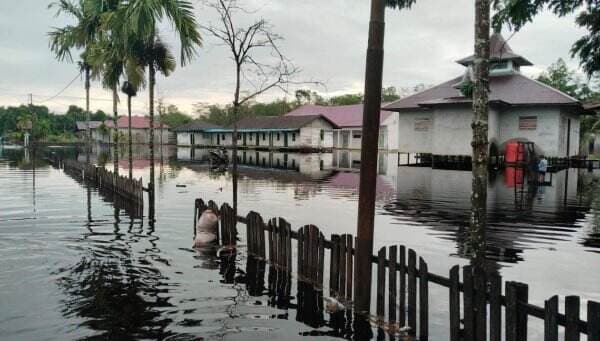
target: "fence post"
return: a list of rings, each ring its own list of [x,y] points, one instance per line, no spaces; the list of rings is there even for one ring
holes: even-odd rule
[[[345,234],[346,240],[346,261],[345,259],[346,267],[346,279],[347,277],[346,286],[346,296],[348,300],[353,300],[353,257],[352,253],[353,247],[353,236],[349,234]]]
[[[506,282],[506,340],[523,341],[527,341],[527,314],[526,309],[520,305],[528,303],[528,286],[522,283],[514,282]]]
[[[395,245],[389,247],[389,265],[388,272],[389,290],[388,294],[389,298],[388,305],[388,320],[390,324],[395,324],[397,317],[396,312],[397,308],[396,303],[397,305],[397,246]]]
[[[339,291],[338,285],[339,273],[338,269],[339,259],[339,235],[333,234],[331,237],[330,262],[330,296],[334,297],[338,295]]]
[[[600,303],[592,301],[588,301],[587,317],[588,335],[588,341],[600,341]]]
[[[566,318],[565,331],[565,341],[579,341],[580,339],[579,327],[580,307],[580,298],[577,296],[567,296],[565,299],[565,314]]]
[[[450,283],[449,298],[450,330],[450,341],[460,341],[460,306],[459,275],[459,271],[460,267],[456,265],[451,268],[449,273]]]
[[[485,340],[487,336],[487,297],[486,299],[487,291],[487,282],[486,275],[483,269],[478,266],[474,268],[474,277],[475,299],[474,303],[475,311],[475,336],[476,340]]]
[[[428,325],[429,327],[428,318],[428,267],[426,263],[423,258],[419,257],[419,306],[419,330],[420,328],[419,336],[420,334],[419,341],[428,341]]]
[[[558,315],[558,296],[554,296],[549,299],[545,301],[544,309],[545,313],[544,322],[544,341],[559,341],[558,332],[559,328],[557,319]]]
[[[412,336],[416,335],[416,296],[417,292],[416,283],[416,253],[413,249],[409,249],[408,252],[408,320],[409,334]]]
[[[474,302],[474,292],[473,275],[473,271],[471,266],[464,266],[463,269],[463,278],[464,290],[463,294],[464,308],[464,341],[475,341]]]
[[[385,307],[385,265],[386,251],[386,247],[381,247],[378,253],[377,274],[377,303],[376,305],[377,317],[379,321],[384,321]]]
[[[399,254],[400,281],[399,304],[399,323],[400,327],[404,327],[406,324],[406,275],[407,271],[406,266],[406,250],[405,246],[401,245],[400,247]]]
[[[502,309],[501,305],[502,285],[502,280],[501,276],[497,274],[493,274],[490,278],[490,341],[501,341],[502,332],[502,315],[501,317]]]

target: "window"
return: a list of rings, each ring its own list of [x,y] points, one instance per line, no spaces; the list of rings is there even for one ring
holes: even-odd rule
[[[323,141],[324,139],[324,132],[325,134],[324,130],[320,130],[320,140]]]
[[[206,139],[210,139],[210,134],[208,133],[203,133],[203,138]]]
[[[280,139],[280,133],[278,132],[276,136],[276,140],[279,141]]]
[[[262,136],[263,141],[266,140],[266,135],[263,131]]]
[[[519,130],[536,130],[537,128],[537,116],[520,116],[519,119]]]
[[[252,141],[252,134],[249,135],[249,140]]]
[[[225,135],[223,134],[221,134],[221,139],[224,140],[225,140]]]
[[[295,141],[296,137],[296,134],[294,133],[292,133],[292,141]]]
[[[508,66],[508,61],[501,61],[503,62],[492,63],[490,70],[502,70],[507,69],[509,65]]]
[[[429,130],[431,126],[431,118],[415,118],[414,125],[414,130],[417,131],[429,131]]]
[[[237,135],[237,140],[241,140],[242,136],[241,132],[240,134],[239,132]]]
[[[353,135],[352,135],[354,139],[361,139],[362,137],[362,131],[353,131]]]

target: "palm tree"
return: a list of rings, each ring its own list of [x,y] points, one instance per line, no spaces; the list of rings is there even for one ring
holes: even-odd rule
[[[154,93],[156,82],[156,73],[159,72],[167,76],[175,69],[175,60],[168,47],[160,40],[158,32],[158,23],[165,19],[173,25],[174,30],[179,36],[181,48],[180,53],[181,66],[185,65],[195,56],[197,47],[201,46],[201,39],[196,20],[192,12],[193,8],[192,4],[186,0],[156,0],[152,1],[140,0],[131,0],[120,7],[107,21],[123,42],[128,56],[135,56],[141,66],[148,67],[149,112],[150,120],[150,132],[149,136],[150,158],[151,165],[150,170],[149,192],[151,196],[149,208],[153,209],[154,201]]]
[[[125,57],[112,41],[108,40],[109,34],[105,34],[105,38],[91,47],[91,51],[89,59],[91,63],[99,72],[102,82],[102,86],[106,89],[110,90],[112,94],[113,108],[113,141],[114,145],[113,154],[113,170],[115,177],[118,176],[118,150],[119,146],[117,121],[118,119],[118,101],[119,103],[118,91],[120,80],[124,72]]]
[[[129,179],[133,179],[132,170],[132,164],[133,160],[132,151],[132,146],[131,115],[131,103],[132,97],[137,96],[138,86],[128,80],[123,83],[121,90],[127,95],[128,119],[128,151],[129,173]]]
[[[50,4],[48,8],[57,8],[56,17],[63,13],[76,19],[75,25],[67,25],[61,28],[54,28],[48,34],[50,41],[50,49],[56,56],[59,61],[73,61],[71,53],[72,50],[84,50],[80,57],[82,59],[78,64],[80,72],[84,74],[85,80],[86,114],[87,126],[88,133],[86,139],[86,161],[89,162],[89,152],[91,140],[90,119],[90,100],[89,95],[90,85],[90,81],[94,76],[93,70],[88,60],[88,53],[90,48],[96,41],[100,33],[101,20],[99,12],[94,10],[93,1],[80,0],[76,3],[66,0],[60,0]]]

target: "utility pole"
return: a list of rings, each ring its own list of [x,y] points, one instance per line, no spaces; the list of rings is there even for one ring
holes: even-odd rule
[[[355,302],[356,312],[360,314],[370,314],[372,266],[371,259],[373,252],[374,221],[377,171],[378,144],[380,121],[382,86],[382,78],[384,55],[385,7],[385,0],[371,0],[371,7],[368,44],[366,61],[364,107],[363,112],[363,125],[361,147],[361,160],[357,233],[357,256],[356,260],[358,264],[355,279]]]
[[[32,119],[31,124],[31,131],[30,144],[35,147],[35,136],[34,138],[36,123],[36,119],[37,119],[35,111],[33,108],[33,94],[29,92],[28,97],[29,98],[28,103],[31,114]]]

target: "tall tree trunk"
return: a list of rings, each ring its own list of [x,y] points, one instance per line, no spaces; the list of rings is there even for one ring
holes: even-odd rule
[[[385,24],[385,0],[371,0],[371,7],[368,44],[366,61],[364,107],[363,112],[363,137],[361,143],[361,161],[358,216],[357,229],[357,260],[358,264],[355,279],[356,300],[355,298],[356,312],[360,314],[369,314],[370,310],[372,268],[371,259],[373,252],[374,221],[377,171],[378,141],[379,134],[384,50],[383,52]]]
[[[233,167],[232,168],[233,196],[233,211],[237,216],[238,206],[238,168],[237,145],[238,129],[239,109],[240,105],[239,100],[240,95],[241,77],[241,65],[239,62],[236,66],[236,86],[234,95],[233,110],[233,118],[234,122],[233,124],[232,145],[233,149],[232,156]]]
[[[90,128],[90,117],[91,119],[90,110],[90,67],[86,64],[84,65],[85,79],[85,87],[86,109],[86,128],[87,128],[85,141],[86,155],[86,163],[90,163],[90,155],[92,135],[92,131]]]
[[[156,72],[151,62],[149,68],[149,123],[150,127],[149,132],[150,168],[150,179],[148,184],[149,196],[149,220],[154,221],[155,206],[155,185],[154,181],[155,177],[154,162],[154,94],[155,80]]]
[[[132,140],[131,119],[131,104],[132,96],[128,95],[128,104],[127,102],[128,108],[128,142],[129,174],[129,179],[133,179],[132,172],[132,165],[133,161],[132,150]]]
[[[118,118],[118,94],[116,85],[113,89],[113,126],[114,124],[113,133],[113,142],[114,146],[113,153],[113,169],[115,181],[118,175],[118,166],[119,158],[118,154],[119,148],[119,138],[118,136],[119,132],[117,124]]]
[[[488,161],[488,103],[489,81],[489,49],[490,27],[490,0],[475,0],[475,54],[473,69],[475,81],[473,93],[472,150],[472,186],[471,203],[472,207],[469,236],[470,243],[469,247],[474,265],[483,267],[485,258],[485,234],[487,205]]]

